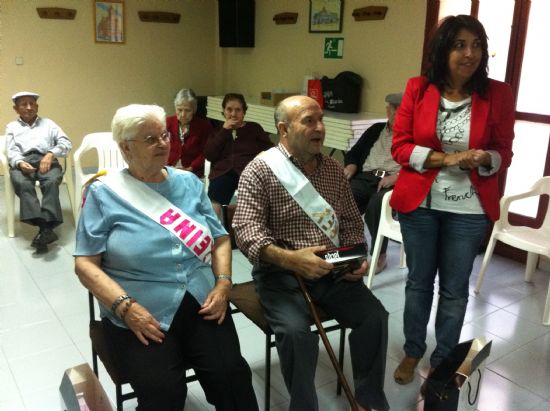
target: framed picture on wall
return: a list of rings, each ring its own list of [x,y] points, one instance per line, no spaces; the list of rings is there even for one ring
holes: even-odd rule
[[[338,33],[342,31],[343,5],[343,0],[310,0],[309,27],[309,32],[314,33]]]
[[[94,0],[94,23],[95,43],[116,43],[120,44],[125,43],[124,10],[124,4],[122,0],[100,1]]]

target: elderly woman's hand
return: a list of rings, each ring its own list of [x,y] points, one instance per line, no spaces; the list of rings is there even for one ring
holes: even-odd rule
[[[228,304],[229,292],[231,288],[231,283],[224,281],[218,281],[216,285],[208,295],[199,312],[206,320],[216,320],[219,325],[224,321]]]
[[[160,328],[160,323],[150,314],[148,310],[136,302],[130,306],[124,318],[126,324],[134,333],[139,340],[145,345],[149,345],[149,339],[158,343],[162,343],[164,335]]]

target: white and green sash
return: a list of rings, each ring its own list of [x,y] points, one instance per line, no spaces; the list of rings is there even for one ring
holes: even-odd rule
[[[305,176],[276,146],[258,155],[266,163],[283,186],[300,207],[329,239],[333,242],[335,246],[339,247],[339,226],[337,217],[332,207],[317,191],[311,183]]]
[[[126,172],[122,171],[113,171],[97,178],[123,199],[131,206],[153,220],[161,226],[172,233],[200,260],[210,264],[213,239],[209,228],[198,223],[164,197]]]

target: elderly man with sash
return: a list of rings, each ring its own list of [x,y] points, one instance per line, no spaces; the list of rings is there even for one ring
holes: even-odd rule
[[[367,268],[367,261],[363,262],[360,268],[336,278],[330,274],[334,266],[315,254],[329,248],[364,242],[363,225],[346,177],[340,164],[321,153],[325,135],[322,110],[314,100],[305,96],[293,96],[282,101],[275,111],[275,120],[280,139],[279,145],[261,154],[246,167],[240,179],[238,203],[233,223],[238,246],[254,265],[252,275],[268,321],[275,334],[284,379],[290,394],[290,410],[315,410],[319,409],[314,383],[314,379],[318,353],[318,337],[310,331],[310,319],[307,305],[300,291],[295,274],[303,278],[313,300],[340,323],[352,329],[349,340],[356,398],[362,409],[389,410],[383,388],[387,345],[387,313],[382,305],[365,286],[362,280]]]

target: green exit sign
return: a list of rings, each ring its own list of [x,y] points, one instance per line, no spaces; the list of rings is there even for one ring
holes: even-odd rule
[[[325,38],[324,53],[324,58],[341,59],[343,56],[344,38]]]

